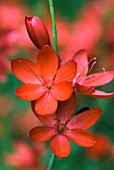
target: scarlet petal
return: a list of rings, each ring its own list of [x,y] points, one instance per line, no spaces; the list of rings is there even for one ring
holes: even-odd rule
[[[16,77],[21,81],[25,83],[41,84],[41,82],[39,80],[39,73],[37,65],[31,61],[27,59],[23,58],[14,58],[16,59],[12,59],[11,64],[12,70]]]
[[[35,108],[35,101],[32,101],[31,104],[32,109],[35,115],[40,121],[46,125],[50,126],[48,127],[53,127],[57,125],[57,122],[58,124],[56,117],[57,119],[57,114],[55,113],[51,115],[47,115],[43,116],[36,113]]]
[[[61,134],[58,134],[52,138],[50,142],[50,146],[52,150],[53,153],[60,158],[63,158],[69,156],[70,152],[70,144],[68,140],[65,136]]]
[[[87,129],[94,125],[99,118],[102,112],[103,111],[99,108],[95,108],[95,109],[88,110],[81,113],[75,116],[68,122],[67,127],[71,129],[78,129],[76,128],[83,129]]]
[[[25,22],[27,30],[28,33],[30,38],[34,44],[37,48],[40,48],[44,45],[50,45],[50,41],[48,32],[44,24],[41,19],[35,16],[31,17],[30,16],[26,16],[25,18]]]
[[[88,61],[87,54],[86,50],[83,49],[79,51],[74,55],[73,60],[74,58],[74,60],[77,64],[77,73],[79,73],[83,72],[83,74],[87,74],[88,72]]]
[[[87,77],[87,79],[84,83],[84,85],[95,86],[101,86],[108,83],[113,80],[113,74],[110,72],[100,72],[102,73],[97,73],[91,74],[91,75]]]
[[[34,109],[35,110],[37,114],[42,115],[51,114],[55,113],[56,109],[57,109],[58,103],[56,99],[54,98],[53,97],[50,93],[51,92],[47,92],[47,93],[42,96],[42,97],[37,100],[36,100],[35,104]]]
[[[38,66],[40,73],[40,74],[45,82],[49,85],[51,85],[52,82],[57,70],[58,66],[58,61],[55,51],[51,48],[53,47],[47,46],[43,46],[38,55],[37,60]]]
[[[35,100],[39,98],[46,92],[46,88],[43,88],[45,87],[39,84],[24,84],[20,86],[16,89],[16,95],[20,98],[24,100],[31,100],[29,101]]]
[[[70,98],[70,99],[67,100],[59,103],[58,112],[58,117],[61,121],[61,124],[63,124],[68,120],[69,120],[75,109],[76,105],[76,96],[75,91]]]
[[[68,62],[62,66],[60,68],[57,72],[56,76],[54,81],[56,82],[61,81],[65,81],[72,82],[72,81],[76,74],[77,66],[76,68],[76,63],[72,60]]]
[[[63,81],[56,83],[52,85],[52,87],[50,91],[54,98],[61,101],[68,100],[66,99],[70,98],[71,95],[73,91],[73,89],[71,85],[71,84],[66,81]]]
[[[57,117],[56,113],[55,113],[51,115],[47,115],[43,116],[36,113],[34,109],[35,107],[34,108],[35,104],[35,101],[32,101],[31,103],[32,109],[38,119],[44,124],[50,127],[55,127],[57,124],[58,123],[56,119]]]
[[[50,127],[57,127],[58,124],[57,117],[56,113],[51,115],[46,115],[44,116],[36,114],[37,117],[41,122]]]
[[[78,92],[83,94],[88,95],[93,94],[91,93],[95,92],[95,87],[93,86],[81,85],[76,83],[75,85],[76,89]]]
[[[33,141],[38,142],[44,142],[48,140],[53,137],[53,136],[57,134],[57,133],[56,129],[49,127],[41,126],[37,126],[39,127],[36,127],[30,130],[29,135],[29,136]]]
[[[67,137],[69,139],[80,146],[87,147],[92,147],[96,142],[93,136],[87,132],[81,129],[74,129],[70,131],[70,130],[65,131],[64,133]]]
[[[90,95],[97,98],[109,98],[114,96],[114,92],[110,93],[107,93],[99,90],[95,90],[95,92]]]

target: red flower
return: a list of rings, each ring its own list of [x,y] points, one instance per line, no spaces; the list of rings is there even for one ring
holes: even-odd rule
[[[60,68],[58,70],[58,60],[55,51],[49,46],[44,46],[40,51],[37,58],[37,64],[36,64],[29,60],[22,58],[17,58],[12,60],[11,66],[14,73],[18,79],[25,83],[25,84],[17,88],[16,93],[17,96],[24,100],[29,100],[31,101],[36,100],[35,103],[35,111],[39,114],[43,115],[48,114],[52,114],[56,111],[58,103],[58,100],[61,101],[67,100],[71,96],[73,89],[71,83],[76,73],[76,63],[72,60],[67,63]]]
[[[88,60],[86,50],[81,50],[77,52],[73,58],[74,60],[77,64],[77,72],[76,76],[73,81],[74,81],[74,86],[78,92],[82,93],[83,94],[89,95],[100,98],[106,98],[114,96],[114,92],[110,93],[106,93],[102,91],[98,90],[96,90],[96,87],[104,85],[108,83],[113,80],[113,72],[110,71],[108,72],[103,71],[105,72],[96,73],[89,75],[87,75],[91,70],[96,62],[94,58],[88,62]],[[90,69],[88,68],[90,63],[92,63],[92,65]]]
[[[41,47],[42,49],[43,45],[50,45],[50,41],[48,32],[44,24],[41,19],[35,16],[31,17],[30,16],[26,16],[25,18],[25,22],[27,30],[28,33],[30,38],[36,47],[40,49]]]
[[[4,156],[4,161],[5,163],[14,167],[16,168],[14,169],[19,169],[23,170],[22,169],[26,170],[27,169],[31,169],[31,168],[35,170],[42,170],[44,169],[39,160],[39,158],[42,154],[43,153],[45,148],[44,149],[44,145],[39,144],[39,146],[38,144],[36,149],[36,146],[29,145],[23,141],[16,141],[16,143],[14,145],[14,152],[12,153],[5,153]]]
[[[95,144],[95,140],[93,136],[87,132],[86,133],[86,129],[87,129],[96,123],[101,114],[101,109],[97,108],[85,111],[77,115],[72,118],[70,118],[74,111],[76,103],[76,97],[74,93],[73,93],[71,98],[66,101],[62,102],[60,102],[60,104],[58,108],[58,114],[57,114],[42,116],[35,113],[39,120],[47,126],[39,126],[32,129],[31,130],[29,133],[30,134],[30,138],[36,142],[44,142],[50,139],[51,139],[50,144],[50,146],[52,150],[55,155],[61,158],[66,157],[70,154],[70,145],[69,140],[70,140],[79,145],[85,147],[90,147],[94,145]],[[33,107],[33,111],[34,109],[34,103],[32,103]]]
[[[24,167],[29,166],[35,163],[33,162],[36,162],[36,158],[35,158],[36,156],[30,146],[23,142],[24,141],[20,141],[16,143],[14,147],[14,151],[15,149],[14,153],[10,153],[5,155],[5,162],[10,165],[17,167]]]

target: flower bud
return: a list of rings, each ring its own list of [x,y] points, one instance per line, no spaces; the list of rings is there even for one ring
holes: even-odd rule
[[[37,48],[41,49],[43,45],[50,45],[50,40],[48,32],[44,24],[41,19],[35,16],[31,17],[30,16],[26,16],[25,19],[25,23],[27,30],[28,33],[30,38],[34,44]]]

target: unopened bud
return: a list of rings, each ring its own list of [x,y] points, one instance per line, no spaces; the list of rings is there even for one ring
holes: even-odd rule
[[[30,38],[36,47],[40,49],[42,48],[42,46],[46,45],[50,45],[50,40],[48,32],[44,24],[41,19],[35,16],[31,17],[30,16],[26,16],[25,19],[25,23],[27,30],[28,33]]]

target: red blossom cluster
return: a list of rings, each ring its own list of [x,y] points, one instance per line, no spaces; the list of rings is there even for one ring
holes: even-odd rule
[[[24,58],[14,58],[11,63],[12,70],[15,75],[18,79],[24,83],[24,84],[17,88],[16,94],[20,99],[31,101],[32,109],[37,118],[46,125],[44,126],[39,126],[34,128],[29,132],[30,138],[36,142],[42,142],[46,141],[50,139],[50,146],[52,150],[55,155],[61,158],[66,157],[70,154],[70,145],[69,140],[70,140],[79,145],[85,147],[89,147],[93,146],[96,142],[94,138],[90,133],[86,132],[87,129],[94,125],[99,118],[101,114],[102,110],[100,108],[96,108],[84,111],[73,116],[72,116],[75,110],[76,102],[77,92],[81,93],[85,95],[89,95],[94,97],[105,98],[114,96],[114,92],[110,93],[106,93],[96,89],[96,87],[101,86],[108,83],[113,80],[113,74],[111,71],[106,73],[104,69],[103,72],[87,75],[92,69],[95,63],[95,57],[88,62],[86,50],[81,50],[76,53],[73,57],[67,58],[67,61],[63,60],[61,55],[59,59],[59,56],[54,50],[51,45],[50,38],[47,30],[44,24],[40,18],[35,16],[33,17],[25,17],[25,22],[28,34],[29,34],[30,38],[35,46],[40,49],[37,58],[36,63]],[[91,64],[91,67],[88,66]]]

